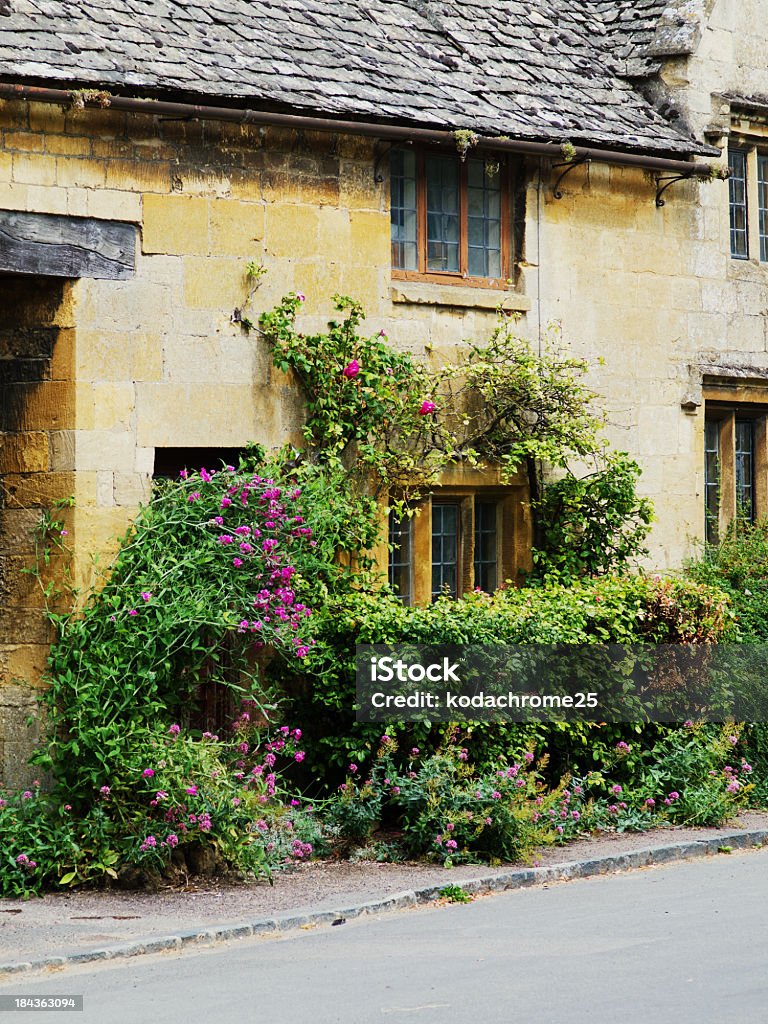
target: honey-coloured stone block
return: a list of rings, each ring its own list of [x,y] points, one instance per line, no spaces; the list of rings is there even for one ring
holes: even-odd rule
[[[38,431],[15,434],[0,434],[0,472],[7,473],[47,472],[49,468],[49,438],[47,433]]]
[[[142,200],[143,215],[142,228],[142,252],[147,253],[186,254],[204,254],[208,252],[208,204],[205,199],[185,196],[145,194]]]
[[[56,170],[56,159],[43,154],[37,155],[30,155],[14,153],[12,163],[12,173],[13,181],[21,184],[47,186],[53,186],[57,183]]]
[[[11,151],[16,150],[27,152],[41,153],[45,148],[46,139],[44,134],[40,133],[19,131],[6,131],[4,135],[4,145],[6,149]]]
[[[210,229],[209,250],[213,256],[235,256],[246,260],[251,259],[259,243],[264,236],[265,214],[264,205],[255,203],[243,203],[235,200],[221,199],[210,199],[209,204],[209,225]]]
[[[264,240],[265,248],[271,256],[297,259],[319,255],[319,213],[315,206],[307,204],[281,203],[273,203],[266,207],[266,222]]]
[[[220,257],[185,257],[184,262],[184,276],[183,299],[189,309],[206,309],[220,311],[222,319],[228,321],[234,307],[240,307],[247,293],[247,284],[245,280],[246,260]]]
[[[69,188],[98,188],[104,186],[106,179],[106,167],[102,161],[83,158],[59,157],[56,161],[56,182],[60,187]]]

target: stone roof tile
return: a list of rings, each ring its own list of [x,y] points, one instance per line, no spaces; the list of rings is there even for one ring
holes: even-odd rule
[[[711,152],[668,123],[619,74],[620,62],[646,54],[663,6],[659,0],[446,0],[379,0],[375,6],[346,0],[11,0],[11,15],[0,19],[0,46],[5,54],[1,77],[11,81],[33,80],[67,88],[104,85],[145,95],[175,96],[275,110],[280,109],[446,129],[469,128],[484,134],[672,153]]]

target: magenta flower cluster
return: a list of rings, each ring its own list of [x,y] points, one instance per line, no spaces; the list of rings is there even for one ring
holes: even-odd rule
[[[297,572],[291,556],[297,545],[316,545],[298,502],[301,492],[299,488],[285,489],[276,486],[273,480],[255,475],[245,482],[224,477],[225,486],[219,501],[219,513],[208,524],[216,530],[216,543],[226,551],[235,553],[230,562],[235,569],[248,572],[258,587],[250,608],[239,620],[238,633],[252,635],[257,649],[269,642],[280,642],[283,647],[290,646],[298,658],[305,658],[315,641],[302,635],[307,621],[311,616],[311,609],[298,600],[292,581]],[[227,530],[227,517],[233,524]]]
[[[220,743],[220,756],[230,764],[226,772],[216,770],[211,773],[211,785],[204,779],[179,783],[177,779],[166,789],[156,789],[158,775],[162,779],[166,761],[162,756],[154,765],[141,771],[142,779],[156,783],[146,798],[149,808],[147,833],[138,847],[141,853],[158,855],[194,838],[199,841],[208,835],[217,836],[217,828],[231,829],[232,825],[231,813],[240,814],[239,808],[252,808],[255,803],[261,806],[265,815],[275,813],[280,825],[276,833],[264,818],[249,820],[248,811],[235,827],[264,836],[263,848],[292,860],[306,860],[313,854],[313,845],[293,833],[293,816],[301,806],[301,801],[284,793],[277,765],[279,758],[289,764],[301,763],[306,754],[299,746],[302,736],[301,729],[282,726],[268,740],[260,742],[257,723],[262,719],[253,701],[244,701],[240,713],[232,724],[232,738],[223,742],[209,731],[201,739],[207,744]],[[168,729],[167,748],[182,740],[183,729],[176,723]],[[221,786],[228,790],[230,811],[223,810]],[[163,825],[167,833],[164,840],[160,838]]]
[[[273,480],[255,475],[246,479],[235,475],[234,467],[228,466],[222,472],[210,471],[203,467],[191,477],[185,470],[180,476],[197,488],[187,495],[187,501],[192,504],[212,496],[220,512],[207,522],[215,532],[215,543],[227,553],[228,562],[235,570],[246,572],[258,589],[250,607],[243,609],[237,632],[254,636],[254,647],[276,644],[303,659],[309,654],[315,641],[305,634],[312,610],[298,600],[292,582],[295,575],[294,556],[298,546],[316,547],[316,542],[297,502],[301,493],[298,487],[282,489]],[[138,619],[142,601],[145,608],[162,603],[151,587],[140,591],[124,614],[129,620]],[[350,379],[359,373],[359,366],[354,359],[347,368]],[[117,623],[117,616],[111,614],[110,620]]]

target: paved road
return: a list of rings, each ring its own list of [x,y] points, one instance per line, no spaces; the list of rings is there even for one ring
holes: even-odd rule
[[[85,1013],[16,1013],[2,1019],[79,1024],[242,1024],[253,1021],[322,1024],[446,1024],[754,1024],[768,1024],[768,849],[483,898],[470,905],[421,908],[272,939],[249,940],[216,949],[136,959],[119,964],[71,969],[44,980],[20,979],[0,985],[0,994],[84,994]]]

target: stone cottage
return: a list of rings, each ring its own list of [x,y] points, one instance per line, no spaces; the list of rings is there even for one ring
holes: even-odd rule
[[[306,329],[322,327],[335,291],[361,299],[372,327],[419,354],[487,336],[498,306],[521,313],[521,330],[535,339],[555,320],[570,351],[587,359],[610,414],[611,440],[643,464],[642,491],[656,503],[651,562],[672,568],[725,525],[739,505],[750,517],[768,512],[768,66],[768,0],[383,0],[373,5],[327,0],[0,0],[0,445],[2,600],[0,611],[0,783],[14,783],[29,739],[23,727],[50,640],[29,566],[41,511],[73,495],[66,521],[76,584],[89,582],[92,553],[109,551],[158,476],[229,457],[249,441],[278,445],[301,426],[295,393],[233,316],[243,301],[245,263],[256,259],[268,270],[257,301],[265,309],[290,290],[306,294]],[[442,481],[410,534],[396,524],[390,574],[408,600],[428,600],[434,588],[493,587],[525,564],[529,535],[525,480],[504,488],[490,475],[458,473]],[[716,177],[729,164],[729,182]]]

